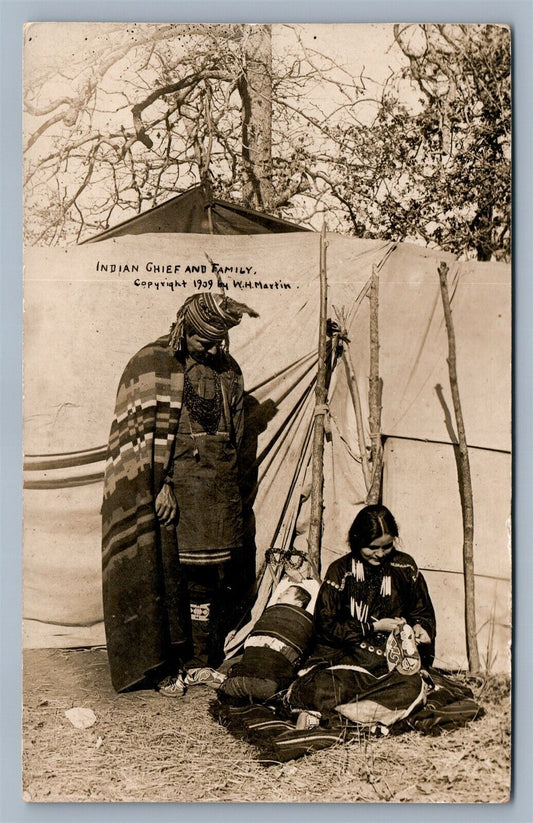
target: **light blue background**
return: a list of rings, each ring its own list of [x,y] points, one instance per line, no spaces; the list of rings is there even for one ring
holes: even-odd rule
[[[532,433],[533,275],[531,247],[533,238],[532,167],[533,2],[433,2],[326,2],[295,0],[291,2],[235,0],[167,2],[85,0],[81,2],[33,2],[0,0],[1,95],[0,116],[0,185],[2,204],[0,232],[1,406],[0,444],[1,497],[0,522],[1,736],[0,823],[27,821],[173,821],[185,816],[192,821],[248,821],[265,823],[273,818],[309,822],[326,818],[338,821],[424,820],[515,821],[533,823],[532,624],[532,486],[533,442]],[[514,94],[514,263],[515,347],[514,594],[514,754],[513,801],[506,806],[330,804],[287,805],[279,804],[207,804],[25,804],[20,800],[21,642],[21,368],[22,309],[21,110],[21,58],[22,24],[28,21],[277,22],[426,22],[509,23],[513,30]]]

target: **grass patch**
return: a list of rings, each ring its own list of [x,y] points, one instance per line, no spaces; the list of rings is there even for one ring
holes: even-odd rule
[[[504,802],[510,798],[510,679],[500,676],[466,678],[487,714],[462,729],[433,738],[412,732],[396,737],[355,740],[283,765],[267,767],[258,764],[254,747],[235,738],[209,718],[207,707],[214,694],[208,686],[191,687],[183,699],[169,699],[149,690],[117,695],[111,687],[105,650],[26,650],[24,654],[23,769],[23,796],[27,801],[295,802]],[[89,729],[76,729],[65,716],[65,710],[78,706],[94,710],[97,722]]]

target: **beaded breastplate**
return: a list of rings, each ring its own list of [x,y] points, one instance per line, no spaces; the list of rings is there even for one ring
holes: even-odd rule
[[[205,398],[199,395],[194,388],[186,371],[184,378],[184,387],[183,402],[191,418],[208,434],[216,434],[219,425],[222,408],[222,392],[220,382],[220,378],[217,372],[213,371],[215,387],[214,397],[210,398]]]

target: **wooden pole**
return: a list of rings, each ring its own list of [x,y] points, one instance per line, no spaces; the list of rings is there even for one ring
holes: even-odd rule
[[[375,264],[372,269],[372,274],[370,284],[370,364],[369,387],[369,422],[371,446],[372,480],[366,502],[373,505],[379,501],[381,486],[381,478],[383,459],[381,436],[382,382],[379,373],[379,280]]]
[[[342,330],[344,329],[344,336],[342,346],[342,355],[349,389],[355,414],[359,449],[363,476],[367,494],[371,485],[371,474],[365,437],[361,404],[359,388],[355,370],[351,356],[346,328],[346,317],[344,309],[339,312],[336,307],[333,307]]]
[[[383,466],[383,450],[380,443],[380,447],[377,453],[373,467],[372,479],[369,491],[368,492],[366,502],[368,504],[377,504],[379,501],[381,493],[382,472]]]
[[[312,474],[310,523],[308,539],[308,554],[310,563],[318,577],[320,574],[320,552],[322,529],[323,501],[323,466],[324,444],[324,419],[326,411],[327,390],[326,383],[327,329],[327,311],[326,226],[324,222],[320,236],[320,312],[318,346],[318,367],[315,391],[315,413],[312,452]]]
[[[448,265],[442,261],[438,270],[443,307],[448,340],[448,364],[450,384],[457,429],[459,452],[458,467],[463,519],[463,565],[464,575],[466,639],[469,670],[473,674],[480,671],[480,662],[477,641],[475,605],[475,588],[473,546],[474,530],[474,521],[473,498],[469,456],[459,391],[457,373],[455,337],[447,281]]]
[[[355,413],[358,438],[358,442],[361,460],[363,476],[367,493],[370,490],[372,477],[368,457],[365,439],[362,412],[358,384],[349,349],[349,344],[345,341],[343,344],[343,359],[349,388]]]

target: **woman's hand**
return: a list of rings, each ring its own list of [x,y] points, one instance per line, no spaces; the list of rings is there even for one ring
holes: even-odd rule
[[[401,628],[405,624],[406,620],[398,616],[393,618],[385,618],[374,621],[373,626],[373,630],[376,632],[392,632],[397,628]]]
[[[155,501],[155,508],[158,519],[163,526],[167,526],[176,520],[178,509],[177,501],[172,487],[168,484],[164,484]]]
[[[417,644],[430,644],[431,640],[426,630],[422,628],[418,623],[413,626],[414,637],[415,635],[415,640]]]

